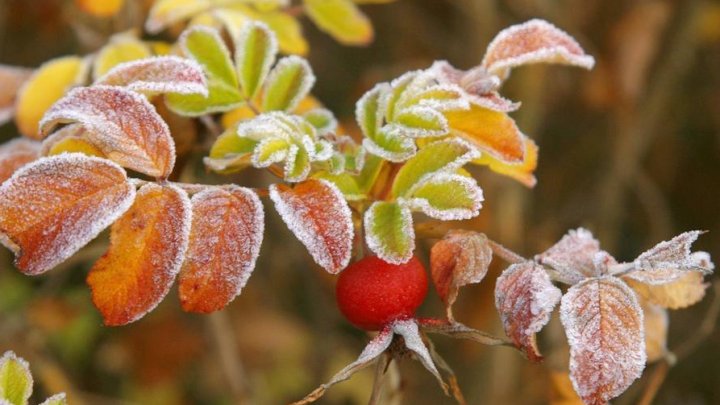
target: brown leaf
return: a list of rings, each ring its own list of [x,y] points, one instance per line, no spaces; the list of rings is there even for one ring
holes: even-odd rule
[[[549,321],[552,312],[562,296],[561,290],[553,285],[546,271],[540,266],[532,262],[526,262],[513,265],[507,268],[497,280],[495,291],[495,303],[502,320],[506,334],[511,338],[515,345],[523,350],[531,361],[539,362],[543,359],[537,347],[535,334],[539,332]]]
[[[586,278],[602,275],[607,266],[615,262],[610,255],[601,250],[598,242],[593,236],[591,232],[583,228],[569,231],[560,241],[544,252],[535,256],[535,261],[550,268],[552,278],[557,281],[572,285],[578,283]]]
[[[127,168],[158,178],[167,178],[172,171],[175,161],[175,146],[167,125],[145,97],[137,93],[119,87],[109,86],[94,86],[73,89],[47,111],[40,124],[42,134],[48,134],[57,124],[79,122],[86,130],[84,134],[86,139],[99,148],[108,158]]]
[[[640,301],[644,316],[644,321],[645,343],[647,359],[648,363],[654,362],[665,357],[668,352],[667,345],[667,336],[669,323],[669,319],[667,309],[651,303],[642,298]]]
[[[492,251],[487,241],[487,237],[483,234],[471,231],[461,230],[452,230],[432,247],[430,256],[431,270],[431,275],[437,292],[446,307],[449,319],[452,319],[451,308],[457,297],[459,288],[471,283],[479,283],[485,276],[492,258]]]
[[[588,278],[571,287],[561,300],[560,317],[566,333],[570,347],[570,375],[576,390],[586,404],[603,404],[623,393],[641,374],[646,362],[643,315],[635,294],[624,282],[614,277]]]
[[[633,262],[634,270],[626,274],[626,277],[647,284],[657,285],[675,281],[690,271],[698,271],[706,273],[710,273],[714,267],[709,255],[705,252],[691,252],[691,245],[702,232],[697,230],[683,233],[668,241],[662,242],[642,254]]]
[[[135,196],[135,189],[127,180],[124,170],[110,161],[78,154],[66,154],[40,159],[23,167],[0,187],[0,240],[16,254],[16,266],[26,273],[34,275],[45,272],[68,258],[119,217],[131,204]]]
[[[335,185],[324,180],[310,179],[296,185],[292,188],[281,184],[270,185],[270,197],[273,201],[277,210],[288,227],[306,247],[316,262],[330,273],[336,274],[347,266],[350,259],[354,234],[351,212],[342,194]]]
[[[640,296],[655,304],[667,309],[679,309],[688,307],[702,300],[705,294],[708,284],[703,282],[703,273],[695,271],[686,271],[684,275],[671,282],[663,284],[649,284],[627,277],[622,277]]]
[[[139,189],[134,205],[111,227],[111,243],[109,249],[95,264],[88,275],[87,282],[91,288],[93,302],[102,314],[106,325],[114,326],[127,324],[139,319],[154,308],[168,292],[181,266],[188,244],[191,221],[191,206],[186,193],[174,186],[150,183]]]
[[[2,183],[11,177],[13,173],[23,166],[37,159],[39,155],[40,144],[24,138],[18,138],[0,145],[0,183]]]
[[[553,63],[577,66],[589,69],[594,66],[594,59],[585,53],[580,46],[570,35],[544,20],[535,19],[509,27],[500,32],[491,42],[488,46],[483,60],[481,64],[490,73],[498,75],[501,79],[505,79],[513,67],[534,63]]]
[[[223,308],[240,293],[254,269],[262,241],[264,229],[264,216],[262,204],[256,194],[249,189],[237,187],[225,190],[215,188],[205,190],[194,195],[191,201],[193,213],[189,245],[182,271],[179,277],[179,295],[184,310],[191,312],[212,312]]]

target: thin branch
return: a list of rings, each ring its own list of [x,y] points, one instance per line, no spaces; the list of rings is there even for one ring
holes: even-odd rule
[[[488,242],[494,254],[507,262],[512,264],[521,263],[528,261],[529,260],[515,252],[507,248],[501,244],[492,240],[488,238]]]
[[[373,383],[372,393],[368,405],[379,405],[383,402],[380,402],[381,395],[383,382],[389,365],[393,358],[387,353],[383,353],[378,360],[376,365]]]

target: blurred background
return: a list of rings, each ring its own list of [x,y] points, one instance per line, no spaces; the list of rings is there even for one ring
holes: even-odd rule
[[[516,69],[503,88],[503,95],[523,104],[513,115],[521,129],[541,146],[536,188],[530,189],[482,168],[474,170],[487,198],[480,216],[469,225],[527,257],[543,251],[573,227],[588,227],[618,260],[630,260],[656,243],[689,229],[709,230],[695,245],[720,260],[720,2],[696,0],[400,0],[393,3],[362,6],[375,25],[375,42],[363,48],[341,46],[303,19],[304,31],[310,44],[309,59],[318,78],[314,93],[353,132],[354,102],[373,85],[444,58],[464,70],[478,64],[490,39],[503,27],[537,17],[546,19],[574,36],[598,64],[593,71],[540,65]],[[11,348],[29,361],[36,381],[35,403],[53,392],[68,391],[71,404],[280,404],[299,399],[356,357],[370,337],[343,320],[334,303],[334,278],[317,267],[267,204],[267,233],[256,270],[240,297],[222,312],[208,316],[182,313],[174,290],[155,311],[136,323],[118,328],[104,328],[84,281],[88,268],[105,250],[107,237],[100,237],[62,266],[40,277],[26,277],[13,268],[10,251],[0,250],[0,353]],[[574,404],[566,374],[568,358],[564,335],[556,315],[538,338],[547,360],[541,365],[531,364],[514,351],[436,336],[432,341],[456,372],[469,404]],[[34,67],[55,56],[92,53],[115,32],[142,25],[151,0],[128,0],[119,15],[101,20],[85,13],[71,0],[0,0],[0,64]],[[655,404],[715,404],[720,402],[720,329],[716,329],[718,299],[710,286],[705,300],[689,309],[671,311],[668,346],[684,354],[677,365],[653,364],[615,404],[635,404],[659,386]],[[463,289],[455,308],[456,318],[475,328],[502,335],[493,297],[494,280],[504,267],[498,259],[483,283]],[[401,362],[399,389],[405,404],[452,404],[419,362]],[[318,404],[363,404],[369,399],[373,375],[371,368],[332,388]],[[267,179],[252,171],[229,179],[205,174],[200,162],[202,153],[189,153],[185,160],[207,182],[264,183]],[[442,317],[443,308],[433,291],[419,315]],[[18,135],[12,123],[0,128],[3,141]],[[418,244],[424,261],[432,241]]]

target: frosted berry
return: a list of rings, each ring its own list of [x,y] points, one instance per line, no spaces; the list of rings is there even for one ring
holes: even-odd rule
[[[386,262],[374,255],[363,259],[352,264],[340,273],[336,287],[336,298],[340,310],[351,323],[360,328],[367,330],[378,330],[394,320],[411,318],[426,296],[428,288],[428,281],[425,269],[420,261],[414,256],[406,263],[398,265]]]

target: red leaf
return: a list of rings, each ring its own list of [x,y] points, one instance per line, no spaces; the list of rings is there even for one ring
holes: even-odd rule
[[[534,257],[537,262],[550,268],[553,279],[571,285],[590,277],[601,276],[609,264],[615,263],[614,259],[605,252],[600,249],[599,243],[593,236],[591,232],[583,228],[569,231],[560,241],[544,252]]]
[[[109,86],[92,86],[73,89],[63,98],[57,102],[47,111],[40,124],[42,132],[46,134],[58,124],[78,122],[86,128],[84,135],[87,140],[99,148],[108,158],[127,168],[158,178],[167,178],[172,171],[175,161],[175,146],[167,125],[145,97],[137,93],[119,87]]]
[[[532,262],[515,264],[506,269],[497,280],[495,291],[495,298],[496,306],[501,317],[506,334],[511,338],[515,345],[522,349],[532,361],[541,361],[543,358],[537,347],[535,335],[547,324],[554,308],[560,300],[562,294],[560,290],[552,284],[548,275],[544,269]]]
[[[190,201],[185,192],[173,186],[151,183],[144,186],[139,190],[134,205],[111,227],[111,243],[107,252],[95,264],[88,275],[87,282],[91,288],[93,301],[102,314],[106,325],[123,325],[137,320],[153,309],[167,294],[182,264],[187,247],[190,230],[191,214]]]
[[[624,392],[641,374],[646,362],[643,315],[635,294],[624,282],[614,277],[589,278],[571,287],[562,298],[560,312],[561,320],[566,332],[570,346],[570,374],[574,387],[586,404],[603,404]]]
[[[293,188],[280,184],[275,184],[270,187],[270,196],[282,218],[289,228],[306,247],[316,262],[330,273],[336,274],[347,266],[350,259],[354,234],[351,212],[341,192],[331,183],[324,180],[311,179],[298,184]]]
[[[192,201],[193,217],[188,249],[182,271],[179,277],[179,295],[184,310],[191,312],[212,312],[223,308],[240,293],[254,269],[262,241],[264,229],[264,217],[262,204],[256,194],[245,188],[233,187],[227,190],[214,188],[205,190],[193,196]]]
[[[78,154],[64,154],[38,160],[22,168],[0,187],[0,240],[16,254],[16,266],[26,273],[34,275],[45,272],[68,258],[119,217],[131,204],[135,196],[135,189],[127,180],[124,170],[110,161]]]

